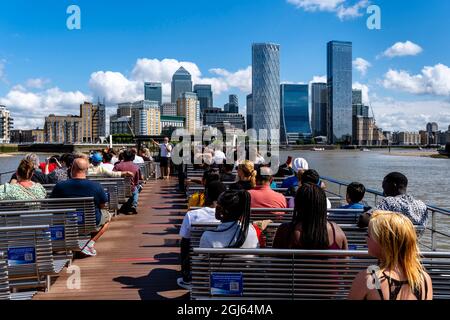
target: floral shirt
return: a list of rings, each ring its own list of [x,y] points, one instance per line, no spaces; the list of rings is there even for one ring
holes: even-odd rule
[[[428,213],[427,206],[422,201],[414,199],[411,195],[404,194],[396,197],[386,197],[377,205],[377,209],[381,210],[394,212],[401,213],[409,218],[414,224],[422,227],[426,227],[428,222]]]
[[[35,183],[30,187],[26,188],[18,184],[12,184],[6,183],[0,187],[0,200],[30,200],[45,199],[47,194],[45,189],[41,184]]]

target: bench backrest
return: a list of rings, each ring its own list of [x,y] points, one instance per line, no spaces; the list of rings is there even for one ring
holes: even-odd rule
[[[194,254],[191,258],[192,268],[192,284],[191,299],[244,299],[248,300],[261,299],[274,300],[278,299],[309,300],[345,299],[348,295],[353,281],[359,272],[365,270],[370,266],[376,266],[378,261],[368,256],[367,251],[316,251],[259,249],[255,250],[237,249],[194,249]],[[434,295],[434,299],[450,299],[450,253],[424,252],[422,262],[432,278]],[[236,291],[224,294],[220,289],[225,287]]]
[[[5,254],[2,252],[0,252],[0,300],[9,300],[10,298],[10,290],[8,277],[8,273],[7,260]]]
[[[103,183],[111,183],[113,182],[117,184],[118,202],[119,203],[125,203],[127,200],[131,195],[131,182],[130,178],[126,177],[113,178],[109,177],[90,176],[86,177],[90,180],[98,182],[102,184]]]
[[[43,276],[53,274],[53,260],[51,236],[50,230],[48,225],[39,225],[35,226],[5,227],[0,227],[0,251],[5,252],[8,260],[8,275],[11,286],[14,281],[23,280],[34,280],[38,283],[43,280]]]
[[[57,199],[57,198],[34,200],[24,200],[4,201],[0,201],[0,212],[17,211],[21,211],[25,210],[30,211],[42,210],[75,209],[78,220],[78,231],[80,237],[89,236],[91,233],[96,231],[96,222],[94,198],[90,197],[85,198],[69,198]]]
[[[50,229],[52,244],[53,251],[66,251],[64,252],[74,251],[79,249],[78,240],[79,240],[77,218],[75,209],[63,209],[61,210],[48,210],[26,211],[22,211],[0,212],[0,227],[30,226],[37,225],[49,225]]]

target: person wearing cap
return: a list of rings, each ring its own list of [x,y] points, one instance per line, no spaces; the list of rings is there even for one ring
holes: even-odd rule
[[[116,178],[121,177],[132,177],[135,175],[131,172],[127,171],[111,171],[106,168],[107,167],[101,166],[103,159],[102,155],[99,153],[95,153],[91,155],[90,159],[91,163],[88,170],[88,176],[103,176]]]
[[[294,176],[286,178],[283,182],[281,186],[281,188],[287,188],[298,187],[299,185],[299,181],[302,172],[309,169],[309,165],[307,161],[305,159],[301,158],[297,158],[293,161],[292,168],[295,174]]]

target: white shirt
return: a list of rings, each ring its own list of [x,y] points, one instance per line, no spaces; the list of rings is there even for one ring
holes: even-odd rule
[[[261,165],[259,164],[263,164],[265,163],[265,159],[261,156],[259,155],[256,157],[255,164]]]
[[[110,163],[101,163],[100,166],[103,167],[109,171],[113,171],[114,167],[114,164]]]
[[[135,158],[133,162],[135,164],[144,164],[144,162],[143,158],[137,155],[135,155]]]
[[[199,223],[220,223],[220,221],[216,220],[215,215],[215,208],[204,207],[204,208],[199,209],[187,212],[184,218],[180,229],[180,233],[179,233],[182,238],[191,239],[191,230],[192,224]]]
[[[227,223],[223,223],[219,225],[215,232],[211,231],[205,231],[201,238],[199,248],[225,248],[229,247],[235,243],[239,234],[238,228],[240,228],[238,222],[229,222]],[[248,249],[252,249],[259,248],[259,243],[256,231],[252,224],[249,226],[247,238],[241,248]]]
[[[115,165],[119,160],[116,156],[113,156],[111,160],[111,164]]]
[[[216,150],[214,154],[214,160],[215,164],[219,165],[223,164],[226,159],[226,155],[220,150]]]
[[[170,147],[172,151],[173,147],[172,144],[168,143],[166,144],[162,144],[160,145],[161,153],[161,157],[166,157],[170,158],[171,156],[171,151],[169,151],[166,149]]]

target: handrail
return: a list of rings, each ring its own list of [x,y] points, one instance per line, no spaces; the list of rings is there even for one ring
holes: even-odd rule
[[[10,170],[12,171],[1,172],[0,175],[0,184],[2,184],[2,179],[3,175],[7,175],[12,174],[16,172],[16,170]]]

